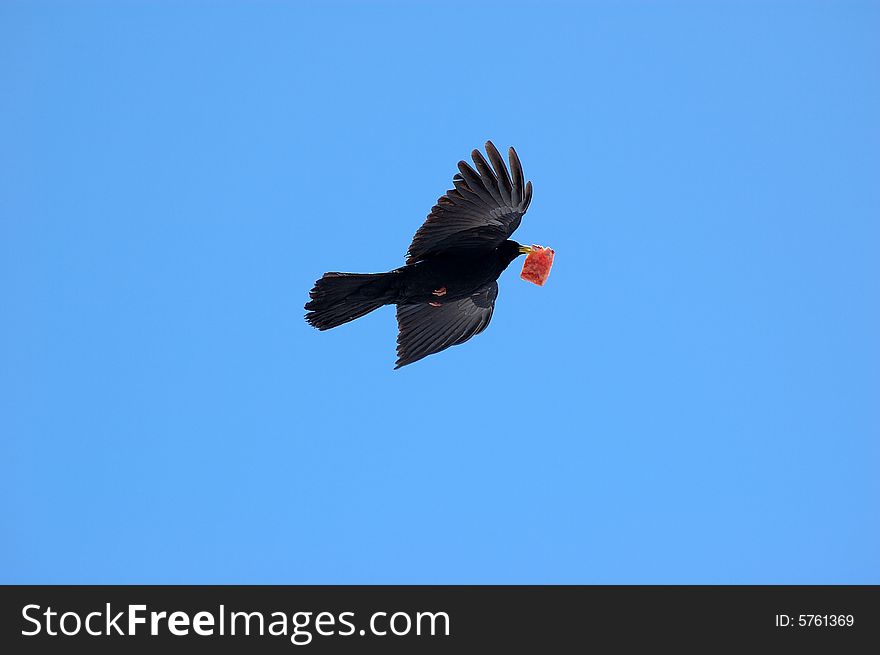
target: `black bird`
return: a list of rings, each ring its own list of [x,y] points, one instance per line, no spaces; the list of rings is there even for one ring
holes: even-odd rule
[[[453,177],[454,188],[441,197],[415,235],[407,253],[405,265],[389,272],[368,274],[329,272],[316,282],[309,295],[311,299],[305,306],[307,322],[321,331],[330,329],[360,317],[386,304],[396,304],[399,330],[396,369],[465,341],[484,330],[489,324],[498,292],[497,279],[513,260],[533,249],[508,239],[519,226],[532,198],[532,182],[524,182],[523,170],[514,148],[509,149],[510,175],[498,150],[489,140],[485,145],[490,165],[479,150],[473,150],[472,155],[476,170],[463,160],[458,163],[459,173]]]

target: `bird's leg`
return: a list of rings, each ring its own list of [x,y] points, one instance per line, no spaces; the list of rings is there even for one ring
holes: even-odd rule
[[[447,291],[446,287],[444,286],[432,292],[432,295],[439,297],[446,295]]]
[[[437,302],[429,302],[428,304],[433,307],[441,307],[441,303]]]

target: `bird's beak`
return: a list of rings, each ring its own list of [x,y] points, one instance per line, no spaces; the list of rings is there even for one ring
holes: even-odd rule
[[[519,248],[519,253],[522,254],[529,254],[533,251],[533,247],[521,245]]]

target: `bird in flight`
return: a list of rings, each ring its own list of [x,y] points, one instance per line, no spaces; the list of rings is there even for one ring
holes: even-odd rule
[[[532,183],[524,181],[522,166],[514,147],[509,149],[509,171],[495,146],[489,140],[485,145],[488,161],[478,149],[471,153],[476,170],[463,160],[458,163],[459,172],[453,178],[454,187],[441,197],[415,235],[407,253],[404,266],[385,273],[325,273],[312,288],[305,318],[309,324],[320,330],[330,329],[358,318],[386,304],[396,304],[398,328],[396,369],[468,340],[483,331],[489,324],[498,292],[497,278],[521,254],[529,255],[522,277],[542,285],[549,272],[553,251],[539,246],[523,246],[509,238],[519,226],[532,198]],[[527,277],[526,267],[544,269]]]

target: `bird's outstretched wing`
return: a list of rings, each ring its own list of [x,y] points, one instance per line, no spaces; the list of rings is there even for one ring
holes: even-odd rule
[[[397,305],[397,319],[399,327],[397,353],[398,357],[395,368],[399,368],[454,345],[462,343],[484,330],[491,320],[498,291],[497,283],[493,281],[472,296],[436,307],[426,304]]]
[[[494,247],[508,238],[518,227],[532,197],[532,182],[525,183],[521,164],[513,147],[509,149],[510,175],[500,154],[490,140],[486,142],[486,150],[491,166],[477,149],[471,153],[477,170],[462,160],[457,164],[460,172],[453,177],[454,187],[438,200],[424,223],[416,233],[407,253],[406,264],[449,250]]]

